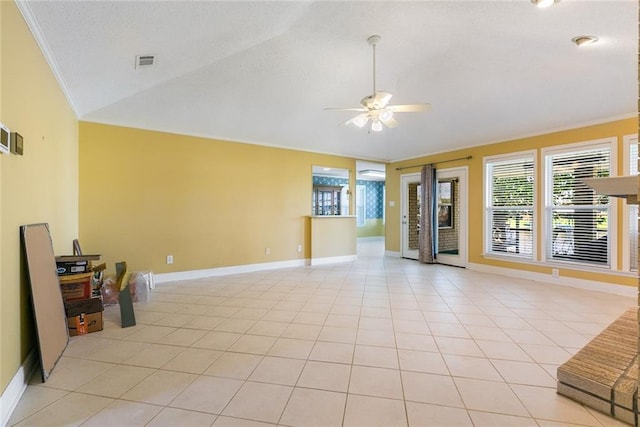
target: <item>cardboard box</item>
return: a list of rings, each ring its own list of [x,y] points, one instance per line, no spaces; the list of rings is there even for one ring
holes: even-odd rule
[[[91,298],[92,291],[91,284],[93,273],[84,273],[82,274],[63,276],[59,277],[63,300],[65,302],[72,300]]]
[[[60,276],[68,275],[72,275],[84,273],[91,271],[91,265],[89,261],[56,261],[57,269],[57,274]]]
[[[80,314],[76,316],[68,317],[67,320],[69,335],[72,336],[83,335],[89,333],[100,331],[103,329],[102,311],[96,313]]]
[[[70,336],[81,335],[102,330],[103,326],[102,314],[103,310],[103,304],[101,296],[96,298],[90,298],[68,301],[64,303],[65,312],[67,317],[67,322]]]

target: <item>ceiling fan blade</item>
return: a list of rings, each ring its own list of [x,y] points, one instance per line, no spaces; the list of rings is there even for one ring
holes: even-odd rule
[[[391,105],[385,108],[394,112],[423,112],[428,110],[431,108],[431,104],[408,104],[404,105]]]
[[[362,113],[346,121],[339,126],[346,126],[350,124],[354,124],[359,127],[363,127],[368,121],[369,119],[368,114],[364,113]]]
[[[357,111],[364,112],[368,111],[368,109],[360,107],[356,108],[324,108],[324,110],[328,110],[345,111]]]
[[[378,109],[385,108],[392,97],[392,94],[386,92],[380,91],[376,93],[375,92],[374,100],[374,104]]]
[[[380,120],[383,124],[389,128],[394,128],[398,126],[398,123],[396,119],[392,117],[384,121],[381,117]]]

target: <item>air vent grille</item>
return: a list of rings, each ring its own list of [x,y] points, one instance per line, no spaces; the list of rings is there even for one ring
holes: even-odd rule
[[[155,63],[155,55],[137,55],[136,58],[135,64],[135,68],[143,68],[153,66]]]

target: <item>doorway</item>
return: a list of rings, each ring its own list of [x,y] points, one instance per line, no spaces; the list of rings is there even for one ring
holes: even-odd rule
[[[467,267],[467,216],[468,208],[467,185],[468,167],[462,167],[456,168],[440,169],[436,171],[437,187],[436,198],[437,202],[436,211],[438,215],[438,226],[435,230],[436,252],[436,259],[438,263],[462,267]],[[420,197],[420,173],[401,175],[401,257],[418,260],[418,240],[420,231],[419,224],[421,202]]]

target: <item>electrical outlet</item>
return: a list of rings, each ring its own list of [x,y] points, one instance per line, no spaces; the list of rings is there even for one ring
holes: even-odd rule
[[[270,248],[268,247],[266,248],[265,249],[265,255],[270,255]]]
[[[300,244],[298,245],[297,246],[297,252],[300,252],[298,253],[302,252],[302,245]]]
[[[166,264],[173,264],[173,256],[171,255],[167,255],[166,260]]]
[[[559,276],[559,269],[554,268],[553,270],[552,268],[552,277],[554,278],[558,278]]]

